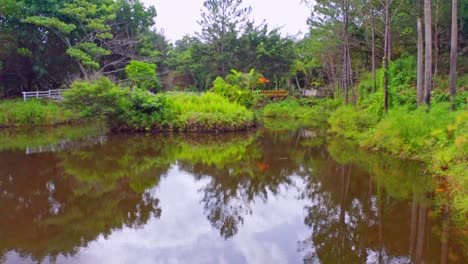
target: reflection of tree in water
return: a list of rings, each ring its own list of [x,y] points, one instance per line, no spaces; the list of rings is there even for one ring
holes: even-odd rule
[[[161,171],[152,171],[145,158],[131,162],[127,161],[128,156],[137,154],[124,152],[127,146],[112,142],[111,150],[103,150],[111,145],[101,146],[61,153],[57,156],[50,154],[32,155],[28,156],[18,152],[9,152],[0,157],[0,229],[0,252],[17,251],[22,257],[29,257],[40,262],[48,257],[53,261],[58,255],[74,255],[80,247],[84,247],[101,235],[108,236],[114,231],[126,226],[133,228],[141,227],[152,217],[160,217],[159,200],[144,191],[158,183]],[[91,162],[92,158],[99,158],[109,161],[114,158],[119,167],[113,167],[105,162],[100,165]],[[103,157],[104,153],[111,157]],[[72,172],[73,177],[67,172]]]
[[[276,196],[281,186],[292,186],[291,176],[305,174],[304,168],[308,166],[306,156],[312,152],[306,149],[300,144],[295,145],[298,135],[297,133],[260,133],[255,136],[255,140],[250,139],[242,140],[224,140],[221,144],[224,149],[237,149],[237,151],[229,151],[232,155],[225,155],[218,149],[220,141],[212,141],[212,151],[206,151],[206,140],[204,144],[204,154],[212,157],[217,155],[226,158],[218,159],[216,163],[211,163],[199,158],[188,159],[181,155],[178,163],[180,168],[191,173],[199,179],[205,178],[209,180],[207,184],[202,190],[204,194],[202,200],[207,217],[214,227],[220,231],[221,236],[227,239],[233,237],[238,231],[239,225],[242,225],[246,215],[252,214],[251,204],[257,201],[266,201],[269,194]],[[191,153],[198,153],[196,144],[191,144]]]
[[[304,263],[363,263],[367,261],[386,263],[394,261],[419,262],[426,260],[441,259],[441,246],[430,231],[435,221],[429,221],[428,193],[434,188],[431,179],[422,176],[422,166],[414,162],[403,161],[384,155],[371,154],[345,145],[343,141],[328,143],[328,150],[333,158],[322,162],[321,168],[308,177],[308,185],[302,196],[310,200],[310,205],[306,207],[308,214],[304,223],[312,228],[312,232],[309,238],[299,243],[300,250],[305,253]],[[413,204],[412,209],[408,211],[408,203],[411,199]]]

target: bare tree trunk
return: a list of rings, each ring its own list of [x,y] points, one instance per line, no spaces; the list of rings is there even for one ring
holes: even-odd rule
[[[418,40],[417,47],[417,102],[419,107],[424,101],[424,84],[423,77],[424,79],[423,66],[423,43],[422,22],[422,18],[418,16],[417,21]]]
[[[376,67],[375,56],[376,58],[375,49],[375,23],[374,8],[372,4],[371,7],[371,19],[372,27],[371,25],[372,37],[372,42],[371,46],[372,54],[372,70],[373,86],[373,90],[374,92],[377,91],[376,72]]]
[[[457,48],[458,36],[457,13],[457,8],[458,0],[452,0],[452,15],[451,38],[451,44],[450,67],[450,90],[451,106],[452,110],[455,110],[456,85],[456,81],[457,75],[456,71],[457,65]]]
[[[388,83],[389,57],[388,59],[389,51],[389,28],[390,4],[390,0],[386,0],[385,5],[385,25],[384,46],[384,112],[387,113],[388,111]]]
[[[431,95],[432,85],[432,35],[431,12],[431,0],[425,0],[424,11],[425,9],[425,102],[429,108],[430,106]]]
[[[388,60],[391,61],[392,55],[392,36],[390,28],[389,27],[388,36]],[[390,5],[389,8],[390,10]],[[390,12],[389,15],[390,17]],[[389,22],[390,24],[390,21]]]
[[[437,0],[436,3],[436,10],[435,19],[436,19],[434,27],[434,45],[435,49],[434,58],[434,65],[433,82],[432,86],[435,90],[437,84],[436,83],[436,79],[438,72],[438,65],[439,45],[439,36],[438,38],[439,32],[439,6],[440,0]]]
[[[348,20],[348,0],[343,0],[342,2],[343,16],[343,22],[344,28],[343,37],[344,41],[343,46],[343,80],[344,90],[345,104],[348,104],[349,100],[349,68],[348,59],[349,47],[348,43],[349,39],[348,32]]]

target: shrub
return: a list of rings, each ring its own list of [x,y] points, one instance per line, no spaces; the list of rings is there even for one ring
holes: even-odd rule
[[[257,105],[258,97],[254,91],[256,89],[263,85],[264,82],[268,81],[253,69],[248,73],[244,73],[233,70],[231,74],[227,75],[225,79],[217,77],[213,83],[212,91],[215,93],[225,97],[229,99],[229,101],[238,103],[248,108]]]
[[[79,114],[80,117],[105,117],[110,120],[122,114],[126,107],[130,93],[129,89],[123,89],[111,82],[108,78],[101,77],[97,80],[92,82],[84,81],[79,81],[75,82],[71,85],[71,89],[67,90],[64,94],[64,105],[71,109],[76,110]]]
[[[147,63],[133,60],[126,66],[125,70],[128,77],[131,82],[131,85],[137,87],[141,89],[155,91],[153,92],[159,91],[162,86],[161,82],[156,75],[156,64]]]
[[[173,104],[173,99],[164,94],[154,95],[138,88],[136,91],[132,92],[124,114],[118,117],[118,120],[121,126],[129,126],[136,130],[144,130],[148,131],[159,128],[162,126],[170,124],[174,118],[172,106]]]

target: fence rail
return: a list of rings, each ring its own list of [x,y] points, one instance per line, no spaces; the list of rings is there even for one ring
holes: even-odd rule
[[[22,92],[24,101],[25,101],[29,98],[48,98],[58,100],[63,100],[63,91],[67,90],[65,89],[54,89],[56,90],[40,91],[26,92]]]
[[[288,96],[289,94],[288,90],[262,90],[258,93],[261,95],[267,97],[273,97],[284,98]]]

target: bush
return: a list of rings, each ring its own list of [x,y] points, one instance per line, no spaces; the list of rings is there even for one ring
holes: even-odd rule
[[[80,117],[86,118],[91,117],[95,118],[98,117],[104,117],[110,120],[119,116],[122,115],[125,110],[130,92],[128,89],[123,89],[111,82],[108,78],[101,77],[97,80],[92,82],[84,81],[77,81],[72,84],[70,89],[64,93],[64,105],[73,110],[77,111]]]
[[[256,105],[258,100],[258,96],[254,91],[262,86],[266,82],[270,81],[264,78],[253,69],[248,73],[244,73],[231,70],[231,74],[228,74],[225,79],[217,77],[213,83],[212,91],[215,93],[225,97],[229,99],[229,101],[238,103],[248,108]]]
[[[126,66],[125,70],[128,77],[131,82],[131,85],[145,90],[156,92],[160,90],[162,86],[161,82],[156,75],[156,64],[147,63],[133,60]]]
[[[173,108],[172,110],[173,99],[163,94],[153,95],[141,89],[137,89],[136,91],[132,92],[123,115],[118,117],[118,121],[122,127],[128,126],[135,130],[143,130],[148,131],[161,128],[163,126],[170,124],[174,119]]]

